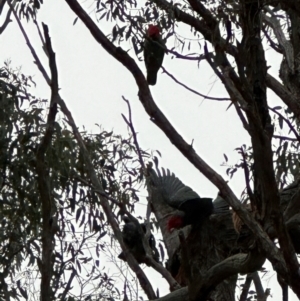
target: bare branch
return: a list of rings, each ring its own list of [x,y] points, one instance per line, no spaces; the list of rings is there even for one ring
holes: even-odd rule
[[[43,28],[45,37],[47,50],[49,54],[49,62],[51,73],[51,96],[50,107],[47,120],[47,127],[44,135],[38,148],[36,158],[37,158],[36,167],[38,178],[38,185],[41,198],[42,208],[42,216],[43,220],[42,225],[43,232],[42,239],[42,253],[41,276],[41,301],[52,300],[52,291],[50,283],[53,271],[52,262],[52,258],[54,238],[54,231],[52,231],[52,224],[50,221],[55,209],[53,203],[52,194],[49,185],[49,174],[47,165],[45,155],[51,143],[52,137],[54,133],[55,120],[57,113],[58,89],[58,82],[55,55],[52,49],[51,41],[49,35],[47,26],[43,24]]]
[[[25,39],[26,43],[32,54],[38,67],[46,81],[49,86],[51,85],[51,82],[49,77],[47,73],[37,55],[35,50],[30,42],[30,41],[16,13],[10,0],[7,0],[7,2],[14,15],[16,20],[23,35]]]
[[[199,62],[204,59],[205,59],[204,55],[203,54],[199,56],[196,57],[187,55],[183,55],[179,53],[178,52],[173,50],[167,49],[167,53],[171,53],[172,54],[177,58],[185,60],[197,61]]]
[[[274,138],[282,140],[291,141],[295,142],[299,140],[297,139],[284,136],[277,135],[273,135],[273,139]]]
[[[167,74],[170,77],[177,83],[182,86],[189,91],[195,94],[204,98],[205,99],[220,101],[229,101],[232,99],[228,98],[222,98],[212,97],[202,94],[201,93],[194,90],[190,88],[184,84],[179,81],[171,74],[162,66],[163,72]]]
[[[132,120],[131,107],[129,101],[123,96],[122,95],[123,100],[127,103],[129,116],[129,121],[122,113],[122,116],[126,123],[129,127],[132,133],[134,141],[138,155],[139,161],[143,170],[145,169],[145,165],[143,160],[141,152],[137,139],[137,135],[134,128]]]
[[[0,28],[0,35],[1,35],[11,21],[10,17],[11,15],[12,10],[10,8],[9,11],[7,13],[5,20],[3,24]]]
[[[37,20],[34,19],[34,21],[33,19],[34,23],[36,26],[39,36],[43,46],[43,49],[45,46],[45,42],[43,36],[42,36],[40,28],[38,24]],[[44,49],[44,50],[48,58],[48,52],[47,54],[46,49]]]
[[[247,301],[248,294],[252,281],[253,277],[253,273],[249,273],[246,278],[241,295],[239,299],[239,301]]]

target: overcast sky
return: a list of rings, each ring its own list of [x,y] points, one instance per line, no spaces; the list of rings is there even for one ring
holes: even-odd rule
[[[131,74],[119,63],[102,49],[79,19],[73,26],[75,16],[68,6],[64,1],[45,1],[39,14],[38,21],[42,21],[48,25],[53,47],[56,54],[59,76],[60,93],[73,115],[78,127],[84,126],[88,132],[98,132],[96,124],[100,124],[108,131],[113,129],[116,134],[127,134],[127,130],[120,113],[127,115],[127,105],[122,99],[122,95],[131,102],[134,126],[137,132],[140,145],[143,149],[158,150],[162,153],[161,165],[175,173],[184,183],[190,186],[202,196],[214,197],[217,193],[217,189],[181,155],[164,135],[151,121],[139,101],[137,94],[137,87]],[[228,156],[230,164],[235,164],[240,159],[234,149],[245,143],[249,145],[250,140],[240,121],[237,117],[233,105],[227,112],[228,102],[221,102],[210,100],[206,100],[186,90],[160,71],[157,83],[151,90],[155,101],[160,108],[187,142],[191,143],[199,155],[212,167],[226,179],[226,167],[220,166],[224,160],[223,153]],[[0,58],[2,63],[7,59],[11,59],[14,67],[22,66],[22,73],[33,76],[37,84],[36,95],[49,99],[50,91],[33,62],[33,59],[15,22],[12,22],[0,37]],[[198,66],[196,62],[172,59],[170,55],[165,55],[163,66],[178,79],[193,89],[210,96],[221,97],[228,97],[223,87],[204,61]],[[44,65],[48,69],[48,63],[36,31],[32,24],[28,25],[23,21],[31,41]],[[243,174],[238,173],[229,183],[234,192],[239,196],[244,186]],[[280,61],[268,51],[266,52],[270,73],[274,76],[278,77],[278,68]],[[110,24],[103,22],[100,26],[101,30],[106,34],[111,32]],[[93,15],[93,1],[80,3]],[[274,105],[278,102],[273,95],[269,94],[269,105]],[[280,289],[275,294],[272,286],[275,301],[279,299]],[[145,72],[144,62],[140,61],[139,66]],[[130,44],[125,44],[124,50],[132,49]],[[130,55],[137,59],[131,50]],[[168,49],[174,46],[167,44]]]

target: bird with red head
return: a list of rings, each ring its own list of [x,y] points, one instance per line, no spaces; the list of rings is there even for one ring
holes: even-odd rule
[[[144,59],[147,72],[147,81],[149,85],[155,85],[157,80],[157,75],[158,71],[162,65],[163,60],[166,49],[165,44],[161,37],[159,26],[150,24],[147,30],[144,45]]]
[[[155,181],[157,182],[161,190],[163,199],[168,205],[177,210],[168,219],[166,225],[168,231],[171,232],[175,229],[179,229],[184,227],[190,225],[194,228],[198,228],[202,226],[203,223],[209,219],[210,215],[214,214],[229,213],[229,207],[226,201],[219,196],[214,200],[211,198],[201,197],[192,189],[184,184],[172,173],[168,169],[167,172],[163,171],[163,176],[158,177]]]
[[[147,36],[153,38],[155,37],[159,37],[160,35],[160,30],[158,26],[150,24],[147,31]]]

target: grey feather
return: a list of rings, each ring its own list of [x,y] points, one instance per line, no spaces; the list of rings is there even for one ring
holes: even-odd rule
[[[172,173],[167,169],[167,171],[166,172],[163,168],[162,171],[163,176],[159,178],[159,184],[166,202],[171,206],[177,208],[179,208],[184,202],[188,200],[200,198],[200,196],[194,191],[189,187],[185,185]]]
[[[214,213],[227,213],[229,209],[229,206],[227,202],[218,194],[216,198],[216,200],[215,198],[213,202],[214,208]]]

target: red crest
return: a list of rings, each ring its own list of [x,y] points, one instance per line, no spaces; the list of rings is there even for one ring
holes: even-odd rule
[[[148,28],[147,33],[149,37],[155,37],[159,36],[160,32],[160,30],[158,26],[150,24]]]
[[[168,220],[167,227],[167,228],[170,233],[172,229],[179,229],[183,227],[183,221],[182,217],[178,216],[179,215],[175,215],[173,216]]]

